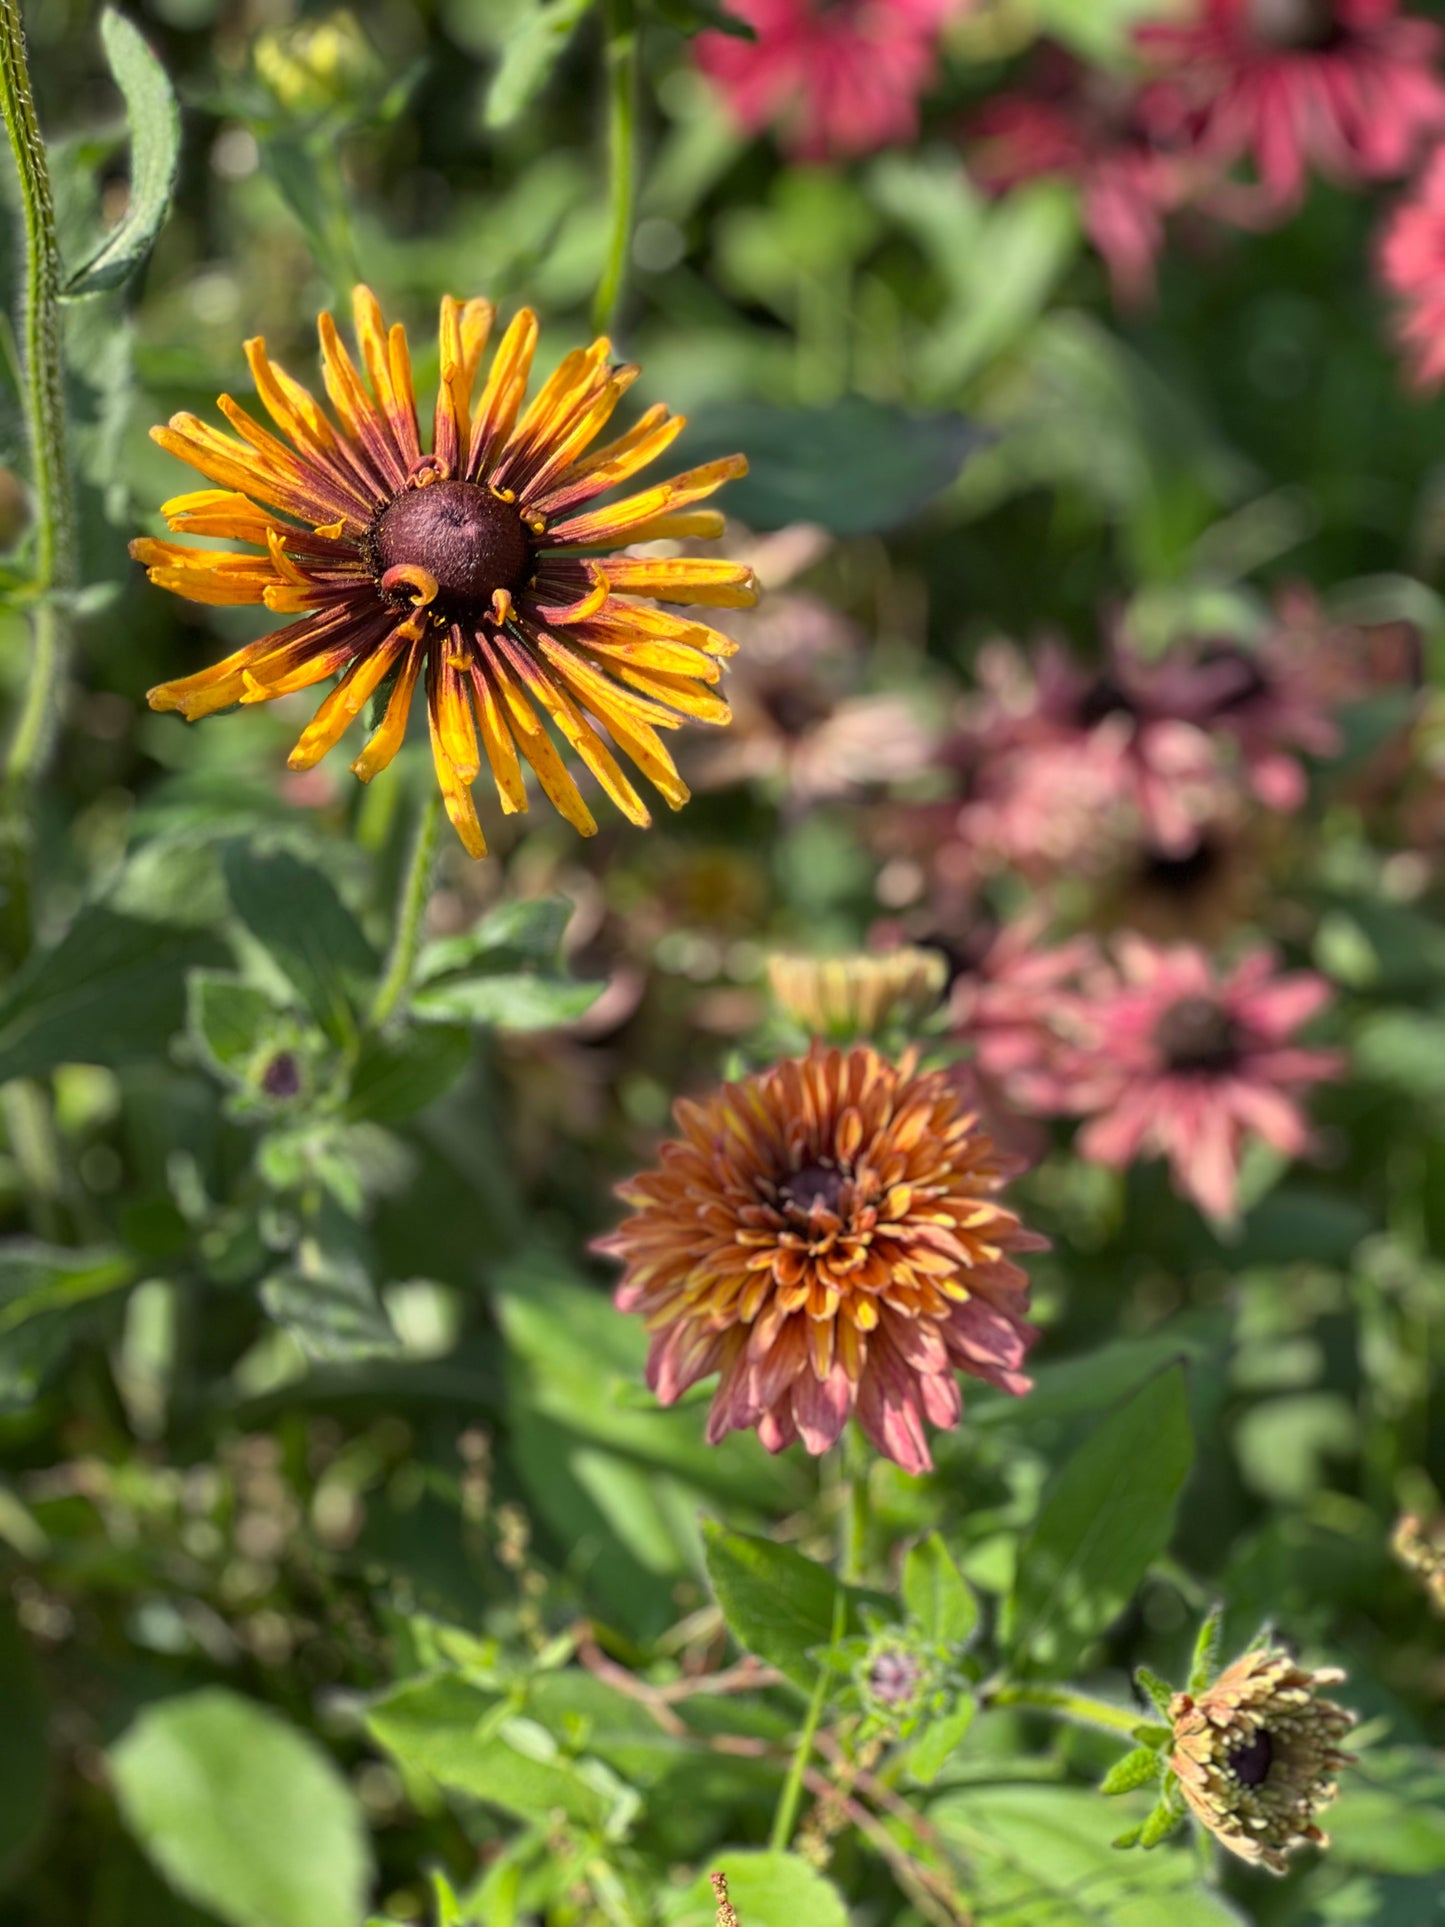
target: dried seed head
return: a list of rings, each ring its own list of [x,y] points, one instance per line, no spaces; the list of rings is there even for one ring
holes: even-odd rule
[[[1198,1820],[1226,1849],[1244,1859],[1283,1874],[1290,1853],[1307,1844],[1328,1845],[1327,1837],[1315,1823],[1314,1814],[1336,1797],[1336,1772],[1352,1758],[1339,1747],[1354,1722],[1354,1714],[1319,1696],[1318,1689],[1344,1679],[1338,1669],[1306,1670],[1281,1651],[1266,1648],[1249,1652],[1226,1669],[1199,1697],[1178,1693],[1169,1707],[1174,1737],[1170,1759],[1185,1798]]]

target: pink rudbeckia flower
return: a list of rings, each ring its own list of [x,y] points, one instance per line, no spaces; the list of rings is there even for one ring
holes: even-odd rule
[[[1154,265],[1164,243],[1164,216],[1184,200],[1188,176],[1178,159],[1161,151],[1140,117],[1140,88],[1131,80],[1079,61],[1064,50],[1045,45],[1037,59],[1030,91],[996,95],[971,118],[964,131],[970,173],[985,189],[996,194],[1039,179],[1061,179],[1077,190],[1084,229],[1107,265],[1116,299],[1123,305],[1138,305],[1154,293]]]
[[[694,44],[699,67],[716,83],[735,119],[750,133],[777,124],[790,151],[802,159],[815,160],[870,153],[884,146],[911,140],[918,131],[918,100],[935,79],[937,35],[945,18],[960,7],[958,0],[816,0],[729,0],[729,11],[754,29],[753,41],[718,32],[703,33]]]
[[[1378,247],[1378,269],[1386,290],[1398,303],[1395,329],[1414,380],[1420,387],[1436,387],[1445,377],[1445,145],[1436,149],[1417,184],[1386,221]]]
[[[1312,973],[1281,974],[1269,949],[1256,950],[1226,974],[1219,974],[1204,952],[1192,946],[1161,948],[1128,936],[1115,946],[1121,975],[1110,989],[1095,985],[1068,1015],[1076,1034],[1066,1059],[1067,1111],[1088,1118],[1077,1145],[1086,1159],[1120,1168],[1148,1155],[1167,1158],[1176,1189],[1214,1220],[1229,1224],[1236,1217],[1239,1160],[1246,1139],[1256,1136],[1290,1159],[1306,1151],[1310,1132],[1298,1098],[1309,1086],[1340,1074],[1341,1055],[1296,1044],[1293,1034],[1325,1005],[1331,995],[1326,981]]]
[[[1389,179],[1406,173],[1431,133],[1445,125],[1445,86],[1435,68],[1442,46],[1441,28],[1431,21],[1401,13],[1398,0],[1200,0],[1195,17],[1180,24],[1164,20],[1138,29],[1139,45],[1162,69],[1148,102],[1151,124],[1161,137],[1186,141],[1200,156],[1225,167],[1246,158],[1253,162],[1263,194],[1263,212],[1280,212],[1300,200],[1310,168],[1344,183]]]

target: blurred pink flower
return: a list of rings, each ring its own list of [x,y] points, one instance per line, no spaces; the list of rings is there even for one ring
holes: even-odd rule
[[[735,533],[728,551],[757,570],[766,591],[759,608],[745,613],[738,654],[728,665],[724,688],[733,716],[732,728],[715,740],[690,732],[682,752],[687,778],[700,790],[753,781],[776,786],[794,806],[857,794],[866,788],[914,776],[933,756],[936,737],[902,695],[857,691],[865,659],[858,627],[822,597],[788,586],[826,553],[831,543],[824,530],[798,523],[768,536],[753,538]]]
[[[954,981],[948,1010],[954,1035],[971,1046],[985,1111],[991,1116],[1000,1106],[1037,1116],[1057,1114],[1066,1107],[1066,1088],[1061,1076],[1064,1039],[1057,1020],[1107,968],[1094,940],[1084,935],[1051,948],[1042,943],[1043,917],[1032,915],[1002,927],[985,953]]]
[[[1378,249],[1379,272],[1386,289],[1399,302],[1395,331],[1407,357],[1414,380],[1423,387],[1435,387],[1445,378],[1445,146],[1438,147],[1408,197],[1397,206],[1384,225]]]
[[[1443,35],[1437,23],[1401,13],[1398,0],[1199,0],[1195,17],[1184,22],[1160,21],[1138,29],[1139,46],[1158,66],[1160,79],[1148,92],[1144,106],[1153,132],[1167,141],[1183,141],[1203,158],[1224,167],[1248,157],[1256,169],[1264,200],[1259,213],[1282,212],[1301,198],[1309,168],[1346,183],[1398,177],[1408,171],[1431,133],[1445,125],[1445,86],[1436,70]]]
[[[705,32],[694,42],[699,66],[717,84],[735,118],[751,133],[776,123],[793,154],[811,160],[870,153],[884,145],[912,140],[918,129],[918,101],[935,76],[937,35],[945,18],[972,0],[799,0],[728,0],[728,11],[755,29],[753,42],[719,32]]]
[[[1256,949],[1226,975],[1219,975],[1204,952],[1192,946],[1159,948],[1136,936],[1125,936],[1115,946],[1121,975],[1110,987],[1096,978],[1065,1016],[1073,1040],[1060,1062],[1063,1078],[1059,1110],[1089,1118],[1077,1142],[1085,1159],[1121,1167],[1147,1155],[1167,1157],[1176,1187],[1213,1219],[1228,1223],[1236,1217],[1239,1158],[1245,1138],[1255,1135],[1289,1158],[1306,1150],[1309,1130],[1297,1098],[1312,1084],[1339,1075],[1343,1059],[1336,1053],[1293,1044],[1293,1034],[1329,1001],[1329,986],[1314,973],[1279,974],[1272,952]]]
[[[989,192],[1003,192],[1030,180],[1061,179],[1077,189],[1084,228],[1108,266],[1116,299],[1129,306],[1148,299],[1154,291],[1154,264],[1164,242],[1164,215],[1184,200],[1188,176],[1178,157],[1163,153],[1140,118],[1140,89],[1134,80],[1084,63],[1062,49],[1044,45],[1035,59],[1029,91],[994,96],[964,127],[970,173]]]

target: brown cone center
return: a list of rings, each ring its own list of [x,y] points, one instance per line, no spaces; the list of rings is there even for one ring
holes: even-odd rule
[[[815,1163],[805,1167],[788,1179],[784,1187],[785,1200],[804,1216],[810,1215],[815,1204],[821,1204],[830,1214],[837,1215],[845,1178],[836,1168]]]
[[[1252,1789],[1261,1786],[1267,1778],[1273,1763],[1274,1753],[1273,1743],[1267,1730],[1261,1729],[1249,1740],[1232,1749],[1227,1756],[1226,1765],[1241,1786]]]
[[[1228,1012],[1208,996],[1191,996],[1182,999],[1165,1011],[1154,1028],[1154,1041],[1170,1069],[1176,1071],[1221,1071],[1233,1065],[1238,1057],[1240,1040],[1237,1026]]]
[[[379,575],[403,565],[425,570],[438,584],[438,600],[446,609],[465,612],[487,608],[497,590],[515,592],[527,578],[531,554],[528,534],[514,506],[499,499],[486,487],[460,480],[445,480],[406,490],[385,509],[372,530]]]
[[[1339,31],[1334,0],[1248,0],[1247,17],[1253,37],[1269,46],[1285,50],[1313,51],[1329,47]]]

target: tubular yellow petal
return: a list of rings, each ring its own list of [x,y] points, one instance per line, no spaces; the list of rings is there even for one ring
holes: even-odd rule
[[[161,712],[178,711],[189,720],[196,720],[238,701],[243,687],[242,672],[252,662],[264,654],[270,646],[270,637],[247,645],[215,664],[199,672],[155,686],[147,692],[147,702],[152,709]]]
[[[684,508],[714,492],[727,481],[747,474],[746,458],[738,455],[709,462],[612,505],[557,523],[548,533],[548,547],[588,547],[628,537],[662,515]]]
[[[415,464],[420,454],[413,375],[406,333],[401,324],[394,324],[388,336],[388,359],[392,388],[396,398],[398,412],[394,422],[398,443],[409,455],[409,468]]]
[[[488,666],[479,657],[472,665],[475,716],[484,752],[495,782],[504,813],[525,813],[529,806],[516,745],[511,733]]]
[[[665,728],[677,728],[679,718],[668,709],[648,701],[621,688],[599,668],[544,631],[532,639],[534,646],[579,695],[589,708],[598,713],[598,702],[604,703],[610,709],[622,709],[643,721]]]
[[[636,603],[614,596],[599,614],[583,625],[581,633],[590,646],[628,647],[639,637],[688,645],[710,656],[727,658],[737,653],[737,643],[710,627],[645,604]]]
[[[172,417],[168,425],[152,427],[150,435],[157,444],[215,482],[266,501],[297,518],[318,523],[337,513],[336,496],[311,485],[297,468],[280,477],[266,465],[257,461],[251,451],[203,424],[196,417],[181,413]],[[357,530],[365,528],[365,519],[352,521]],[[354,518],[354,511],[349,507],[343,512]]]
[[[291,770],[300,771],[313,767],[333,748],[347,728],[358,716],[407,643],[407,637],[400,628],[392,636],[368,654],[357,659],[334,689],[327,695],[302,733],[288,759]]]
[[[747,566],[720,558],[679,557],[675,558],[617,556],[603,558],[598,562],[616,592],[651,597],[664,602],[731,607],[750,607],[757,601],[758,585],[754,573]]]
[[[481,768],[468,688],[471,653],[460,631],[453,629],[450,648],[435,644],[430,652],[427,679],[427,696],[432,732],[461,781],[470,786]]]
[[[441,301],[439,325],[439,382],[434,414],[433,448],[437,465],[448,477],[463,474],[466,465],[471,383],[467,380],[460,325],[460,304],[448,294]]]
[[[718,539],[725,531],[725,518],[720,510],[698,509],[661,515],[654,520],[630,531],[628,537],[630,545],[661,540]]]
[[[468,779],[452,763],[447,753],[434,710],[429,704],[428,717],[435,770],[447,814],[467,852],[478,860],[486,855],[487,847],[479,822]]]
[[[473,419],[470,458],[467,472],[470,477],[485,476],[512,431],[527,384],[538,336],[537,316],[529,308],[518,312],[502,337]]]
[[[606,577],[599,569],[589,564],[586,569],[591,585],[581,596],[565,604],[536,604],[537,613],[546,625],[569,625],[581,622],[598,613],[607,601],[610,593],[610,586]]]
[[[590,446],[612,416],[620,400],[641,372],[635,364],[627,364],[607,374],[599,369],[596,379],[602,381],[600,392],[587,401],[585,393],[577,395],[575,404],[564,403],[556,409],[555,432],[542,431],[534,438],[527,459],[514,470],[508,463],[507,479],[528,503],[540,494]]]
[[[651,820],[650,813],[607,746],[563,687],[541,674],[531,686],[532,693],[617,807],[638,827],[649,827]]]
[[[337,437],[322,408],[310,391],[270,361],[266,353],[264,338],[257,336],[242,344],[258,395],[275,425],[299,447],[328,456],[335,450]]]
[[[521,418],[498,466],[498,480],[505,480],[505,471],[519,464],[537,443],[550,439],[551,432],[579,405],[590,399],[594,388],[607,377],[603,374],[611,343],[601,338],[589,348],[569,350],[545,382]]]
[[[510,638],[498,635],[491,665],[512,731],[521,752],[535,772],[543,790],[556,809],[583,835],[595,835],[597,824],[521,687],[523,678],[529,691],[535,694],[543,679],[541,671]]]
[[[177,496],[162,504],[160,513],[173,531],[251,542],[265,547],[268,531],[276,526],[274,518],[247,496],[235,491],[208,489]]]
[[[403,471],[409,471],[420,454],[404,329],[396,327],[389,338],[379,304],[369,287],[358,285],[353,292],[353,322],[376,403],[389,437],[391,449]],[[400,369],[391,351],[397,335],[401,345]],[[404,373],[404,380],[398,381],[398,373]]]
[[[569,468],[549,491],[535,497],[535,505],[545,513],[558,513],[617,485],[664,453],[684,428],[686,417],[670,415],[665,406],[658,404],[647,410],[631,430]]]
[[[723,726],[732,721],[732,711],[724,700],[707,688],[700,687],[691,674],[647,673],[632,664],[622,663],[613,671],[619,679],[650,698],[667,705],[696,721],[714,726]]]
[[[330,315],[324,312],[318,319],[325,384],[329,398],[347,434],[352,438],[354,458],[375,476],[378,492],[384,497],[401,486],[406,477],[387,425],[368,393]]]
[[[426,644],[418,640],[411,643],[392,691],[384,716],[361,753],[349,767],[362,782],[369,782],[391,763],[404,740],[415,687],[426,652]]]

